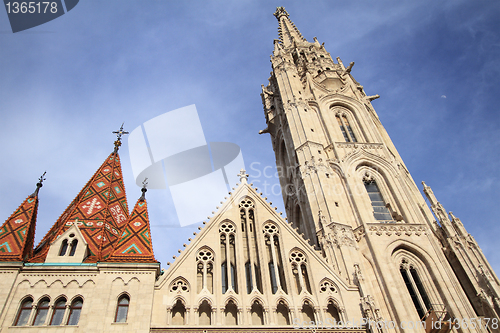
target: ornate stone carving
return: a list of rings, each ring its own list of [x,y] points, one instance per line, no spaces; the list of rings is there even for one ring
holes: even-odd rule
[[[375,225],[371,224],[368,229],[371,234],[375,233],[379,236],[384,235],[389,236],[394,235],[398,236],[405,235],[410,236],[412,235],[421,236],[422,234],[427,235],[427,228],[423,225],[403,225],[399,224],[397,225],[386,223],[388,224]]]
[[[345,246],[349,246],[357,248],[357,244],[351,227],[346,225],[336,223],[331,220],[330,228],[333,234],[333,241],[338,247]]]
[[[364,226],[359,226],[359,227],[353,230],[353,233],[355,238],[358,243],[365,234],[365,230]]]

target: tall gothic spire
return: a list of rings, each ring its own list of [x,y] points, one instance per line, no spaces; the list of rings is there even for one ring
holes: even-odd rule
[[[38,194],[43,182],[45,173],[40,178],[34,193],[27,197],[14,213],[7,219],[0,229],[0,261],[26,261],[32,256],[35,232],[37,211],[38,207]]]
[[[289,18],[289,14],[284,7],[278,7],[273,15],[278,19],[279,23],[279,30],[278,28],[280,40],[284,47],[294,46],[294,43],[305,42],[306,40],[301,34],[295,25]]]
[[[35,250],[31,262],[44,262],[51,243],[74,224],[78,226],[88,245],[89,255],[85,262],[93,262],[102,261],[110,255],[124,228],[129,217],[125,189],[123,182],[121,165],[119,156],[117,152],[121,135],[125,133],[122,127],[118,133],[118,139],[115,143],[115,150],[108,157],[44,237]]]

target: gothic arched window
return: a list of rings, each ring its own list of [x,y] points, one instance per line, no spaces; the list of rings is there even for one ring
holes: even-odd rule
[[[200,292],[204,289],[208,290],[211,293],[213,293],[213,254],[210,250],[206,249],[200,249],[196,257],[197,261],[197,268],[198,292]]]
[[[261,304],[259,302],[255,301],[252,305],[251,309],[251,313],[252,325],[264,325],[264,319],[263,308]]]
[[[199,316],[199,325],[211,325],[211,321],[212,309],[211,305],[209,304],[207,300],[204,300],[201,305],[200,305],[198,310]]]
[[[238,324],[238,320],[237,315],[238,310],[235,304],[231,299],[226,305],[224,313],[225,315],[225,324],[228,325],[236,325]]]
[[[172,309],[172,325],[184,325],[185,323],[185,318],[186,310],[184,304],[180,301],[182,300],[177,300],[176,304],[175,305]]]
[[[290,261],[292,265],[292,272],[294,277],[297,293],[299,294],[303,291],[311,292],[309,276],[307,269],[307,264],[305,256],[302,252],[298,251],[293,251],[290,255]]]
[[[357,142],[356,136],[355,136],[350,124],[348,120],[346,115],[338,113],[335,117],[336,117],[339,126],[346,142]]]
[[[416,269],[404,259],[403,260],[400,266],[400,272],[411,298],[414,305],[420,318],[422,319],[427,311],[431,309],[431,304],[426,291],[422,283],[419,275]]]
[[[262,291],[262,285],[261,276],[259,268],[260,267],[259,247],[256,240],[255,227],[255,212],[254,214],[255,206],[251,199],[245,198],[239,204],[242,233],[243,251],[243,259],[245,263],[245,274],[246,288],[248,295],[254,290]]]
[[[287,305],[282,301],[280,301],[276,309],[278,321],[278,325],[290,325],[289,309]]]
[[[65,256],[68,246],[68,240],[66,239],[65,238],[62,242],[59,254],[59,256]]]
[[[47,297],[38,302],[36,314],[33,323],[34,327],[35,326],[43,325],[45,323],[49,309],[49,305],[50,301]]]
[[[83,304],[83,300],[80,298],[76,298],[71,304],[70,308],[70,312],[68,318],[67,325],[78,325],[79,320]],[[127,312],[128,310],[128,302],[127,304]],[[126,313],[125,315],[125,322],[126,320]],[[127,303],[128,301],[128,296],[127,298]]]
[[[303,320],[309,322],[315,322],[314,311],[313,307],[310,305],[308,301],[305,301],[302,308]]]
[[[237,293],[236,260],[235,233],[235,226],[230,222],[223,222],[220,226],[219,230],[220,234],[221,257],[222,265],[221,263],[222,285],[222,292],[225,293],[229,290],[232,290]]]
[[[336,305],[331,301],[329,301],[325,313],[326,311],[326,317],[327,321],[328,319],[332,321],[332,323],[338,322],[340,321],[340,317],[338,309]],[[328,321],[327,324],[330,324]]]
[[[78,242],[78,241],[79,240],[75,239],[71,242],[69,256],[74,256],[75,254]]]
[[[280,289],[287,293],[281,256],[281,249],[279,237],[279,229],[275,224],[271,223],[266,223],[263,228],[266,247],[266,251],[268,256],[268,265],[270,277],[271,287],[274,295]]]
[[[15,321],[14,326],[24,326],[27,324],[32,310],[33,300],[31,297],[27,297],[22,303]]]
[[[127,321],[130,299],[128,295],[122,295],[118,300],[115,317],[115,322],[119,323],[123,323]]]
[[[63,320],[66,309],[66,299],[64,298],[60,298],[60,299],[56,301],[53,309],[51,321],[50,320],[50,325],[61,325],[61,324]]]
[[[386,206],[386,204],[377,184],[374,179],[365,177],[364,182],[365,187],[370,199],[373,211],[374,218],[378,221],[393,222],[393,219],[389,211]]]

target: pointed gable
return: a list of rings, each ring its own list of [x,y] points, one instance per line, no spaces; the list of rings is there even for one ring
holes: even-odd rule
[[[105,260],[111,253],[128,220],[128,211],[125,190],[122,178],[122,172],[120,159],[116,150],[108,157],[45,236],[35,250],[33,262],[44,262],[46,257],[50,244],[59,236],[74,224],[78,226],[88,245],[89,255],[85,262],[95,262]]]
[[[5,222],[0,229],[0,261],[25,261],[31,256],[33,249],[34,236],[35,232],[38,203],[38,195],[32,195],[27,198],[24,201],[18,208]]]
[[[133,210],[130,218],[113,253],[106,261],[111,262],[141,262],[156,263],[154,256],[151,238],[148,213],[146,200],[141,197],[137,202]]]
[[[164,303],[174,305],[184,292],[194,292],[196,296],[189,296],[193,303],[185,306],[199,306],[204,299],[209,299],[216,307],[225,306],[227,300],[234,299],[236,304],[251,304],[257,299],[270,306],[277,306],[280,300],[286,299],[289,304],[293,304],[292,297],[315,300],[311,303],[320,304],[317,296],[313,295],[313,290],[317,290],[321,281],[331,281],[339,289],[336,293],[358,291],[346,283],[330,266],[318,251],[313,248],[288,222],[281,218],[274,208],[246,182],[244,170],[240,176],[242,182],[196,237],[180,255],[166,272],[158,281],[157,286]],[[184,280],[189,282],[185,291],[180,291],[176,286]],[[224,295],[222,302],[217,298],[220,294]]]

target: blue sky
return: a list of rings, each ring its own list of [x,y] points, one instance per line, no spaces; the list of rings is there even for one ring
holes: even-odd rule
[[[36,242],[42,237],[113,149],[113,132],[125,121],[125,129],[132,130],[146,121],[163,113],[192,104],[196,104],[207,141],[233,142],[241,147],[248,171],[255,182],[267,180],[271,186],[279,181],[275,178],[255,177],[258,170],[275,164],[269,135],[258,135],[258,130],[266,128],[260,95],[260,84],[266,84],[271,70],[269,59],[279,24],[272,14],[277,6],[285,6],[294,22],[308,41],[317,36],[334,58],[338,56],[346,63],[356,61],[352,74],[369,95],[381,94],[373,105],[417,184],[425,179],[445,208],[454,212],[477,240],[496,271],[500,272],[498,208],[500,201],[500,157],[500,116],[498,104],[500,78],[500,3],[493,1],[227,1],[81,1],[72,11],[49,23],[15,34],[11,32],[6,12],[0,9],[0,113],[2,128],[0,135],[0,216],[6,219],[25,197],[33,191],[38,177],[47,169],[47,179],[40,196]],[[155,253],[164,268],[198,226],[180,228],[168,191],[150,190],[147,194]],[[120,152],[129,203],[132,207],[141,193],[133,179],[126,140]],[[267,193],[270,200],[283,212],[282,197]]]

